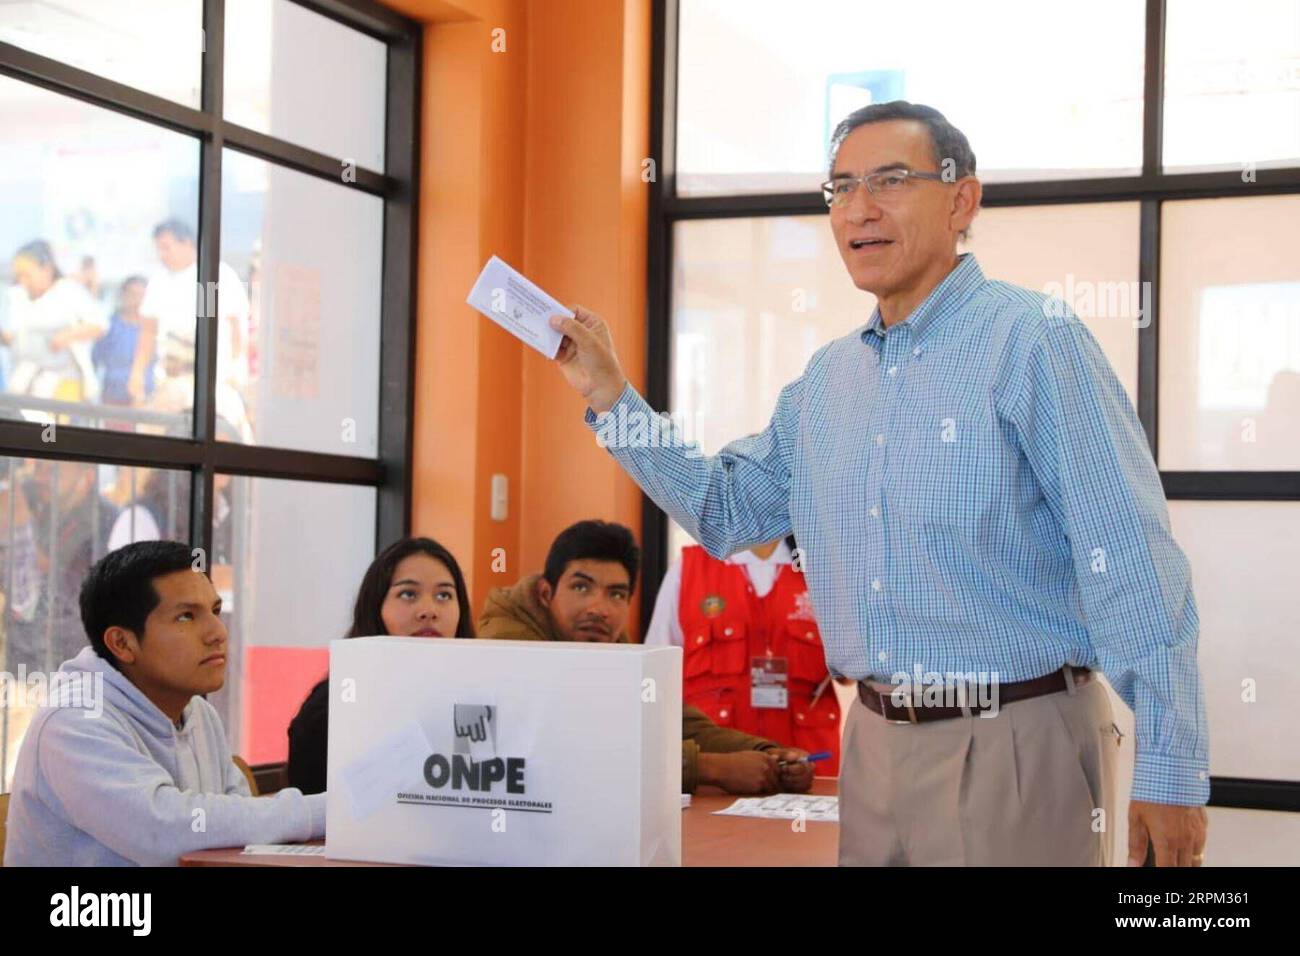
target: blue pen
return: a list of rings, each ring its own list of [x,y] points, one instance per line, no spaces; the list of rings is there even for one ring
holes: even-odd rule
[[[810,763],[830,759],[833,754],[829,751],[820,751],[822,752],[813,753],[794,761],[779,761],[778,766],[783,767],[795,762],[801,762]]]

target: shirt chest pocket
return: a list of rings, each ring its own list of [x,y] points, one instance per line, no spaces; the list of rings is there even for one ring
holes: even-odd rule
[[[815,683],[819,682],[826,676],[827,670],[822,643],[817,625],[811,621],[795,619],[787,622],[786,651],[789,661],[789,679]]]
[[[696,621],[691,627],[683,629],[684,646],[683,677],[690,678],[705,674],[724,675],[746,673],[748,666],[747,656],[748,644],[745,625],[739,622],[725,621],[716,618]]]
[[[1006,460],[1007,449],[990,397],[952,402],[933,401],[909,416],[897,442],[902,448],[898,460],[901,467],[890,474],[890,497],[893,506],[903,515],[920,522],[960,526],[991,516],[1001,495],[1005,494],[1010,475]]]

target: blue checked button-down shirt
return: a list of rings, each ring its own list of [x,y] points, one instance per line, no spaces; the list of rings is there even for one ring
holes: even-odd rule
[[[658,417],[630,385],[604,416],[587,411],[587,425],[651,498],[717,558],[794,532],[831,667],[843,675],[889,681],[893,675],[994,673],[1002,683],[1038,677],[1068,664],[1100,669],[1136,715],[1137,736],[1133,799],[1184,805],[1204,804],[1209,792],[1206,719],[1197,658],[1198,619],[1188,562],[1172,537],[1160,481],[1134,408],[1088,329],[1060,302],[1010,284],[987,280],[968,254],[907,319],[885,329],[877,310],[866,326],[819,349],[799,379],[783,388],[768,428],[707,458]]]

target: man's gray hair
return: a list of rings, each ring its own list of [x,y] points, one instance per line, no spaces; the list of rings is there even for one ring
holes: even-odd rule
[[[857,128],[867,124],[892,120],[910,120],[922,123],[927,128],[933,145],[935,162],[941,174],[950,171],[953,181],[976,173],[976,159],[966,136],[948,121],[942,113],[931,107],[902,100],[896,100],[863,107],[848,115],[837,125],[831,137],[829,163],[832,172],[837,153],[844,139]],[[945,160],[952,160],[950,167],[945,167]]]

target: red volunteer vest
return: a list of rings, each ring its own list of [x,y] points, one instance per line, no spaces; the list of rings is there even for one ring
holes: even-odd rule
[[[683,637],[683,701],[701,709],[716,723],[812,752],[831,751],[832,757],[815,765],[817,775],[838,776],[840,745],[840,711],[834,686],[828,681],[814,705],[812,698],[828,674],[819,631],[811,607],[803,574],[788,565],[779,566],[772,590],[759,599],[743,567],[712,558],[699,545],[683,548],[679,616]],[[751,659],[769,655],[788,659],[788,708],[753,708],[751,701]]]

